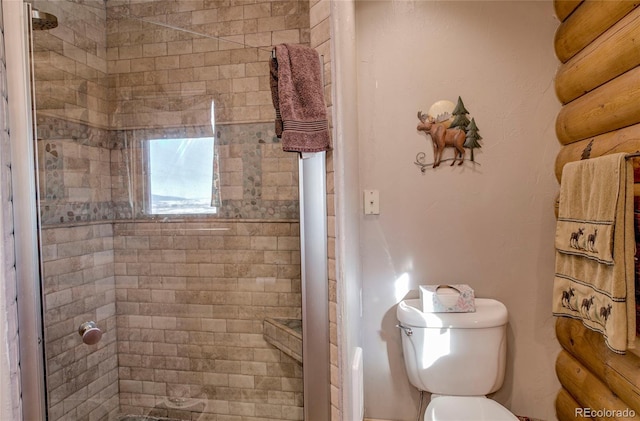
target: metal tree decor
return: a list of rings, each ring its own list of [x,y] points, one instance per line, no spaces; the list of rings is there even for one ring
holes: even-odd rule
[[[446,112],[439,114],[435,117],[418,111],[417,116],[420,122],[416,129],[428,135],[432,141],[434,162],[430,163],[425,162],[426,155],[423,151],[416,155],[416,165],[420,167],[422,173],[424,174],[429,166],[436,169],[442,161],[452,161],[450,167],[458,161],[458,165],[464,164],[465,148],[471,149],[470,162],[480,165],[474,159],[474,149],[482,147],[479,142],[482,138],[474,118],[470,119],[466,116],[470,113],[465,107],[462,99],[458,96],[458,102],[451,112]],[[441,159],[445,148],[454,148],[454,158]],[[454,105],[447,101],[452,107]]]

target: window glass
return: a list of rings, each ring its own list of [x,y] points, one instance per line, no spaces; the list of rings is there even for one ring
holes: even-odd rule
[[[148,211],[152,214],[192,214],[215,213],[217,209],[212,204],[214,148],[214,137],[205,138],[175,139],[153,139],[148,141]]]

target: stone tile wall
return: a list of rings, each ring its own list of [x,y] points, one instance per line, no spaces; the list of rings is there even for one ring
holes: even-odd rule
[[[4,358],[9,361],[7,377],[3,377],[2,381],[9,381],[9,386],[10,396],[6,397],[11,402],[6,415],[11,419],[22,419],[21,407],[20,364],[18,326],[17,291],[17,284],[15,256],[15,239],[13,225],[13,208],[11,192],[11,152],[8,116],[8,105],[6,71],[6,62],[4,52],[4,27],[1,0],[0,2],[0,167],[1,171],[0,176],[0,191],[2,223],[0,230],[2,237],[2,271],[0,277],[3,281],[0,287],[4,289],[2,296],[6,300],[3,307],[5,308],[6,336],[3,340],[3,349],[8,350],[8,355]]]
[[[170,263],[167,271],[186,270],[183,275],[201,276],[193,264],[185,264],[192,259],[224,263],[207,267],[218,270],[224,285],[240,282],[234,303],[249,290],[264,291],[267,308],[249,322],[242,316],[228,324],[254,326],[247,332],[231,327],[230,333],[244,332],[261,338],[262,316],[301,318],[299,240],[298,225],[290,222],[251,223],[247,226],[233,222],[224,224],[235,235],[222,237],[205,222],[157,224],[153,222],[117,225],[114,233],[112,223],[132,218],[127,210],[130,185],[140,186],[139,179],[130,184],[126,175],[132,162],[118,164],[111,157],[118,155],[122,160],[133,159],[135,154],[123,154],[127,149],[116,143],[124,136],[120,131],[116,140],[103,130],[51,118],[42,119],[39,129],[46,140],[40,141],[41,174],[40,179],[44,189],[42,214],[44,226],[45,322],[51,419],[72,419],[90,414],[115,413],[112,393],[118,392],[116,355],[128,346],[116,347],[115,326],[110,312],[116,304],[128,309],[136,299],[138,304],[165,308],[164,295],[154,290],[153,278],[146,278],[143,290],[127,288],[127,294],[115,296],[114,281],[128,282],[137,267],[125,263],[125,272],[114,273],[114,268],[136,255],[144,256],[141,266],[148,269],[150,262],[156,262],[147,274],[163,274],[160,263],[176,256],[184,256],[185,270]],[[223,210],[232,209],[234,213],[223,215],[237,218],[288,219],[295,221],[298,216],[296,155],[283,152],[263,123],[219,127]],[[260,339],[244,343],[268,350],[257,351],[242,349],[246,355],[256,355],[263,367],[270,367],[256,387],[259,396],[263,379],[271,385],[276,372],[280,382],[297,384],[302,370],[288,362],[280,367],[283,356]],[[94,320],[110,333],[92,350],[81,342],[76,328],[86,320]],[[124,393],[122,411],[128,415],[155,408],[155,404],[137,406]],[[297,407],[302,405],[301,389],[287,390],[293,386],[282,386],[289,397],[283,405]],[[150,239],[141,239],[118,226],[157,228]],[[190,292],[198,304],[211,298],[204,289],[208,287],[198,280],[193,285],[204,290]],[[274,404],[274,399],[261,400],[244,390],[249,403],[266,405],[258,413]],[[227,311],[225,299],[208,301],[216,312]],[[192,355],[181,348],[176,356],[187,362]],[[239,196],[235,199],[227,189],[234,187],[234,182],[239,186]],[[138,251],[137,247],[146,241],[153,252]],[[96,395],[95,385],[110,387],[107,392]],[[153,130],[137,131],[137,136],[153,137]],[[184,226],[195,226],[194,236],[186,236]],[[119,196],[111,197],[112,186],[120,184]],[[173,131],[159,131],[160,137],[182,134]],[[114,262],[112,246],[114,242],[119,248]],[[298,414],[299,409],[283,408],[286,413]],[[160,392],[154,399],[164,399],[169,395]],[[236,375],[244,376],[246,368],[241,367]]]
[[[126,195],[113,199],[112,194],[112,184],[111,159],[112,151],[118,147],[117,138],[112,131],[93,127],[87,124],[70,121],[58,118],[39,115],[37,119],[38,140],[37,144],[42,224],[47,225],[54,224],[112,220],[117,217],[131,216],[131,206]]]
[[[270,419],[285,420],[303,420],[302,367],[287,355],[267,344],[263,337],[263,321],[265,317],[286,318],[301,318],[299,224],[294,222],[195,222],[147,222],[116,223],[115,228],[115,253],[117,288],[118,344],[120,367],[120,405],[123,414],[156,416],[187,420],[254,421]]]
[[[46,314],[44,319],[49,420],[98,420],[115,419],[119,409],[118,390],[118,361],[116,341],[116,290],[114,271],[113,230],[112,224],[87,224],[83,225],[42,229],[42,249],[44,265],[44,306]],[[102,340],[97,345],[85,345],[78,333],[79,326],[85,321],[95,321],[103,332]]]
[[[50,30],[33,32],[36,105],[39,116],[57,117],[67,121],[87,123],[94,127],[106,128],[109,124],[108,111],[108,90],[106,44],[106,9],[104,0],[67,1],[63,0],[33,0],[34,7],[43,12],[54,14],[58,19],[58,27]]]
[[[58,20],[58,28],[33,32],[36,110],[37,114],[37,141],[42,225],[43,271],[45,341],[49,419],[82,420],[114,419],[119,411],[115,305],[115,285],[113,251],[113,229],[111,224],[93,225],[94,221],[112,221],[117,214],[118,204],[111,198],[111,150],[116,146],[108,127],[108,89],[106,51],[106,8],[103,0],[67,1],[36,0],[32,3],[38,10],[55,15]],[[105,334],[97,345],[84,345],[78,333],[79,324],[90,320],[96,321]]]
[[[298,362],[303,363],[302,338],[302,319],[265,318],[264,323],[264,337],[266,341],[280,350]]]
[[[309,11],[307,2],[294,0],[261,1],[251,0],[195,0],[140,2],[129,0],[109,0],[108,5],[108,66],[110,82],[114,95],[112,103],[113,126],[120,128],[157,127],[207,124],[211,118],[211,100],[215,98],[215,118],[217,122],[248,122],[272,120],[274,116],[268,78],[268,62],[272,45],[283,43],[309,43]]]

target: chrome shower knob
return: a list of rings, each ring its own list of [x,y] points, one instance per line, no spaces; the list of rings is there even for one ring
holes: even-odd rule
[[[78,332],[82,338],[83,342],[88,345],[93,345],[100,341],[101,337],[102,337],[102,333],[101,329],[97,327],[96,323],[92,321],[87,322],[83,323],[79,326]]]

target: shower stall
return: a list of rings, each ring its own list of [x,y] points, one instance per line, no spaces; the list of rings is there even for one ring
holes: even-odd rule
[[[283,152],[273,129],[267,65],[272,45],[282,42],[309,43],[309,2],[291,1],[238,2],[232,1],[34,0],[27,6],[32,18],[28,41],[32,110],[33,144],[16,147],[14,163],[34,161],[36,170],[15,168],[14,183],[30,183],[33,189],[16,195],[25,227],[32,227],[31,241],[40,247],[30,250],[27,236],[22,254],[34,285],[20,292],[34,306],[28,329],[42,341],[22,361],[35,363],[22,376],[45,379],[42,394],[37,384],[32,388],[49,420],[127,420],[154,419],[226,421],[328,419],[328,353],[324,155],[302,160],[295,154]],[[304,377],[310,368],[301,361],[309,351],[315,352],[314,383]],[[301,333],[313,330],[303,345]]]

